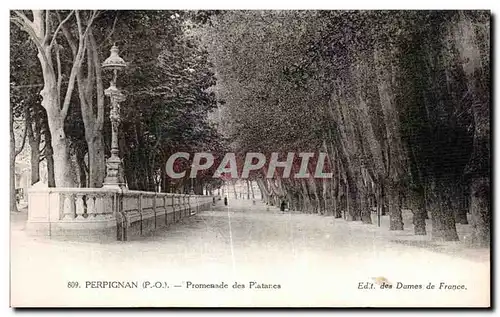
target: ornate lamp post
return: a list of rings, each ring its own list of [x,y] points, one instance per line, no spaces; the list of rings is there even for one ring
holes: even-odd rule
[[[115,44],[111,49],[111,54],[102,64],[103,70],[113,70],[113,78],[110,83],[110,87],[105,90],[105,95],[110,97],[111,105],[110,114],[110,118],[112,129],[111,155],[106,162],[106,175],[104,181],[103,187],[127,189],[124,179],[123,174],[122,162],[119,156],[118,135],[118,131],[120,123],[120,102],[125,101],[125,96],[116,86],[118,71],[123,70],[127,65],[125,61],[118,55],[118,47]]]

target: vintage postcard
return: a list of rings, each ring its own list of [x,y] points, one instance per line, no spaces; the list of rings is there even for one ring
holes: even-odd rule
[[[491,307],[491,126],[490,11],[484,10],[351,10],[10,10],[10,307],[467,307],[486,308]]]

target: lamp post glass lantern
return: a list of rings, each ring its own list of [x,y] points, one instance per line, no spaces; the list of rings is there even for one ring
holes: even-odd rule
[[[104,181],[103,187],[109,187],[127,189],[126,184],[124,180],[122,162],[119,156],[118,134],[120,122],[120,102],[122,102],[126,99],[123,93],[116,86],[118,71],[122,70],[127,67],[126,63],[118,54],[118,47],[115,44],[111,49],[111,55],[101,64],[104,71],[113,70],[113,78],[110,83],[110,87],[105,90],[105,95],[109,97],[111,102],[110,117],[112,130],[111,151],[111,155],[106,161],[106,175]]]

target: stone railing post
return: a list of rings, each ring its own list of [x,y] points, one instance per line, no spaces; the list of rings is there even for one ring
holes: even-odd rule
[[[143,219],[142,220],[143,212],[142,206],[143,202],[142,200],[143,198],[142,193],[140,193],[138,199],[138,209],[140,216],[140,232],[141,236],[143,232],[143,227],[142,223]]]
[[[177,194],[172,194],[172,200],[173,216],[173,223],[177,222],[176,221],[176,213],[178,209],[178,206],[176,204],[176,199],[175,195]]]
[[[182,198],[182,194],[178,194],[176,197],[177,202],[179,210],[179,215],[177,221],[181,220],[182,219],[182,215],[183,207],[181,200]]]
[[[188,194],[184,194],[182,198],[183,198],[183,202],[184,210],[183,215],[185,218],[188,214],[189,210],[188,196]]]
[[[76,207],[76,220],[83,220],[85,212],[83,200],[84,200],[84,194],[80,193],[76,193],[76,203],[75,201]]]
[[[165,194],[163,197],[165,212],[165,218],[164,223],[165,221],[165,226],[169,225],[168,224],[168,209],[167,207],[168,195]]]
[[[72,220],[76,218],[76,213],[74,201],[74,194],[72,193],[61,193],[59,196],[61,200],[62,208],[62,217],[59,219],[70,221],[68,220]]]
[[[156,191],[153,197],[153,204],[154,220],[154,227],[156,230],[157,226],[157,212],[156,207],[157,203],[156,198],[157,200],[157,194]]]

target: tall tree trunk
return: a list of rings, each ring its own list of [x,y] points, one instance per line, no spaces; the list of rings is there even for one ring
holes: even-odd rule
[[[51,134],[49,129],[48,128],[44,130],[44,135],[45,145],[44,154],[47,164],[47,175],[48,187],[52,188],[56,187],[55,178],[54,166],[53,151],[52,147]]]
[[[85,130],[85,138],[88,150],[88,171],[88,183],[90,188],[98,188],[102,187],[105,176],[105,164],[104,141],[102,132],[104,123],[104,92],[102,83],[101,68],[97,50],[97,46],[91,29],[89,29],[87,39],[86,57],[87,61],[87,77],[83,79],[83,69],[80,69],[76,76],[78,87],[78,93],[80,101],[80,107]]]
[[[413,215],[413,219],[414,231],[415,235],[427,235],[426,229],[427,209],[426,209],[424,188],[422,186],[412,191],[411,203],[412,203],[411,207]]]
[[[312,205],[310,197],[308,191],[307,185],[305,180],[303,179],[301,179],[301,184],[302,188],[301,189],[301,193],[303,204],[303,208],[301,211],[308,213],[311,213],[312,209]]]
[[[455,219],[455,223],[460,224],[464,224],[464,225],[468,224],[467,214],[468,210],[466,202],[466,186],[462,184],[457,184],[457,186],[452,187],[453,192],[453,196],[451,201],[452,205],[452,209],[454,212]]]
[[[59,106],[55,99],[56,94],[46,94],[42,102],[47,112],[48,123],[51,134],[51,143],[53,152],[54,170],[54,179],[56,187],[74,187],[74,181],[72,175],[71,159],[69,153],[69,142],[64,131],[64,124],[65,118],[60,113],[58,108]]]
[[[134,190],[139,190],[139,186],[137,178],[137,170],[135,169],[129,168],[125,169],[125,170],[127,177],[127,182],[129,189]]]
[[[330,191],[331,199],[332,203],[331,203],[333,215],[335,218],[339,218],[341,217],[340,213],[338,191],[338,187],[339,183],[336,181],[330,185]]]
[[[261,196],[264,201],[268,204],[270,203],[270,198],[269,191],[268,191],[263,179],[259,178],[257,178],[257,184],[261,193]]]
[[[342,218],[342,210],[346,210],[344,208],[345,203],[344,202],[344,197],[342,188],[346,188],[343,185],[343,181],[339,180],[336,185],[335,191],[334,194],[336,198],[335,199],[335,205],[334,203],[335,209],[335,218]]]
[[[250,184],[248,179],[246,179],[247,191],[247,199],[250,200]]]
[[[347,198],[347,216],[346,220],[351,221],[356,221],[360,220],[361,215],[360,212],[360,205],[359,194],[354,185],[352,188],[350,186]]]
[[[87,184],[87,170],[85,160],[85,151],[82,147],[76,151],[76,162],[78,166],[79,182],[80,187],[83,188],[88,187]]]
[[[379,201],[381,212],[381,216],[383,216],[387,215],[388,205],[387,197],[386,192],[385,186],[381,181],[380,188],[380,203]]]
[[[234,180],[231,180],[231,182],[235,198],[236,199],[238,199],[238,196],[236,191],[235,182]]]
[[[142,145],[142,140],[139,144],[139,149],[136,160],[142,163],[142,164],[138,166],[138,167],[135,172],[135,177],[137,182],[137,186],[138,186],[137,190],[145,191],[147,190],[148,178],[148,167],[147,156],[142,152],[144,152],[144,148]]]
[[[347,197],[346,201],[347,205],[346,212],[347,217],[346,220],[351,221],[356,221],[361,219],[361,217],[359,195],[358,189],[354,181],[351,176],[347,176]]]
[[[330,187],[332,186],[331,180],[323,179],[322,182],[322,189],[323,211],[324,209],[326,215],[333,215],[333,204],[332,206],[333,199],[328,195],[331,195],[331,191]]]
[[[471,220],[473,231],[473,240],[478,244],[486,247],[490,245],[491,226],[490,219],[491,219],[490,212],[490,181],[488,177],[484,177],[482,178],[473,178],[471,185],[471,199],[470,204]]]
[[[391,181],[389,181],[386,187],[386,195],[388,203],[389,214],[390,218],[390,226],[389,230],[394,231],[400,230],[404,230],[404,226],[403,222],[402,213],[399,196],[399,190],[396,185]]]
[[[304,205],[302,197],[299,192],[295,194],[296,200],[296,206],[295,210],[298,211],[303,211],[304,209]]]
[[[252,199],[255,199],[255,195],[253,185],[253,181],[251,181],[250,184],[251,191],[252,195]]]
[[[36,142],[30,142],[31,154],[30,160],[31,170],[31,183],[32,185],[36,183],[40,180],[40,161],[39,142],[34,141]]]
[[[165,193],[169,192],[169,184],[168,177],[166,173],[166,164],[160,164],[161,183],[161,191]]]
[[[15,168],[16,148],[15,141],[15,137],[13,125],[13,121],[14,119],[12,114],[10,121],[11,121],[10,134],[10,212],[18,212],[16,196]]]
[[[196,193],[199,195],[204,195],[204,190],[203,192],[204,184],[203,180],[199,179],[194,179],[198,182],[196,183],[197,185],[197,189]]]
[[[98,188],[102,187],[104,179],[106,173],[105,166],[105,162],[104,143],[103,139],[102,132],[98,131],[86,138],[88,147],[88,158],[89,162],[88,166],[89,172],[89,187],[94,188]]]
[[[148,171],[149,176],[148,191],[156,191],[157,184],[156,175],[156,154],[157,153],[153,152],[149,156],[150,156],[150,160],[149,157],[148,158],[150,163]],[[152,148],[150,151],[154,151]]]
[[[310,177],[309,180],[309,186],[312,190],[312,197],[313,213],[315,213],[322,214],[322,210],[321,206],[322,206],[321,196],[318,192],[318,187],[314,178]]]
[[[432,224],[432,239],[439,241],[455,241],[459,240],[455,225],[454,213],[451,207],[451,201],[450,184],[444,184],[443,180],[439,181],[431,181],[429,190],[427,192],[430,205],[431,218]]]
[[[30,154],[31,176],[31,185],[37,183],[40,179],[40,131],[34,131],[39,125],[37,122],[36,109],[32,109],[33,112],[31,113],[30,109],[26,109],[25,114],[25,120],[27,132],[28,141],[30,146]]]
[[[295,210],[295,211],[299,210],[299,202],[298,197],[295,192],[292,192],[290,195],[290,210]]]
[[[364,223],[368,224],[372,224],[371,214],[371,210],[368,199],[369,197],[367,188],[362,185],[359,187],[363,189],[360,192],[360,213],[361,221]]]

